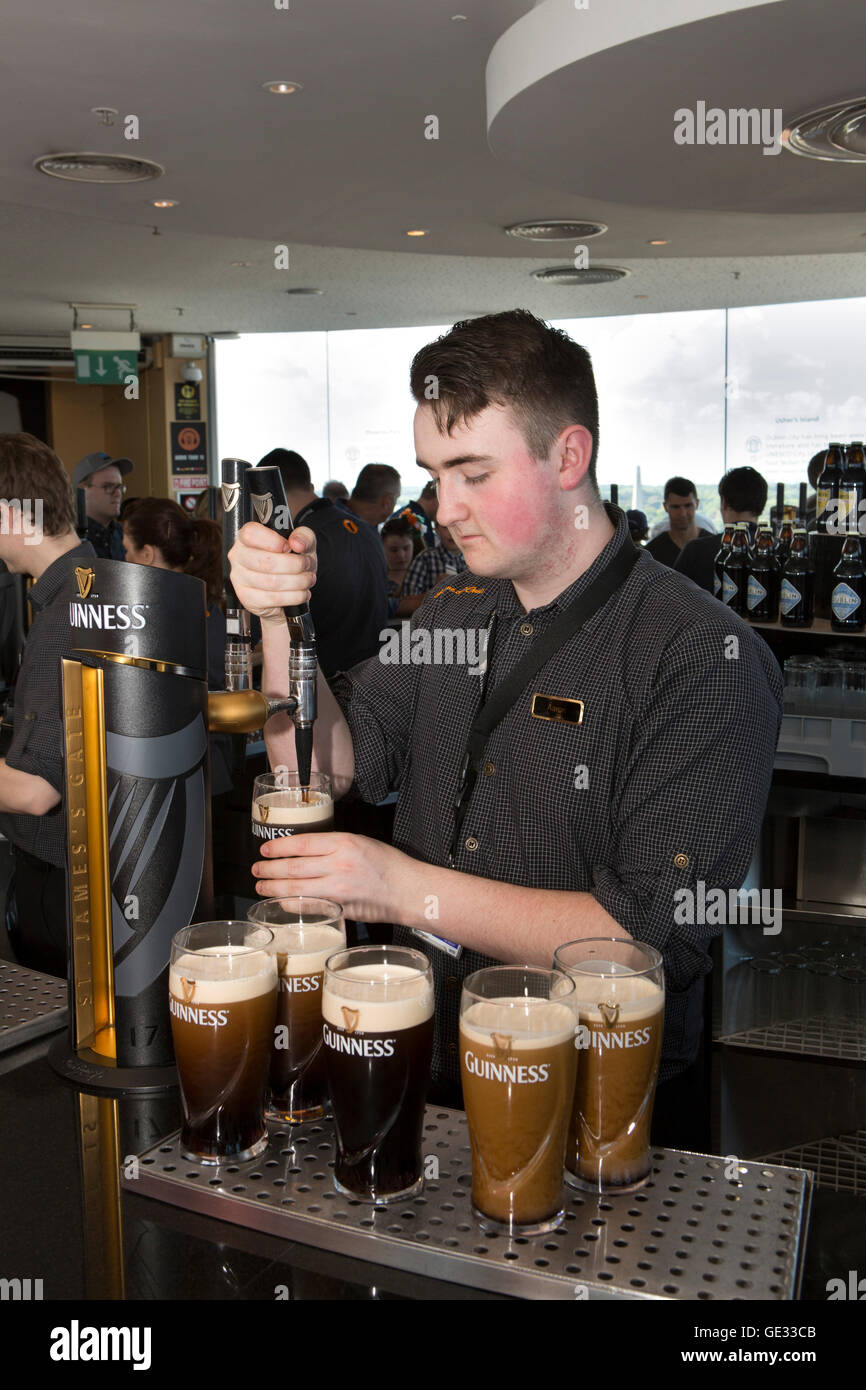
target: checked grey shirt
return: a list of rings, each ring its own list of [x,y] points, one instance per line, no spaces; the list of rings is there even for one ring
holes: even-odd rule
[[[657,947],[663,953],[667,994],[661,1080],[674,1076],[695,1058],[700,1038],[704,976],[711,967],[707,946],[720,927],[676,923],[676,889],[742,886],[763,820],[781,717],[782,682],[777,662],[762,638],[715,599],[643,551],[623,584],[535,676],[490,736],[462,828],[454,869],[482,877],[539,889],[587,891],[636,939]],[[371,803],[398,789],[393,844],[431,865],[448,866],[454,823],[453,806],[468,730],[481,701],[480,679],[467,662],[411,663],[412,644],[403,642],[400,662],[373,658],[332,682],[353,736],[357,790]],[[586,589],[620,547],[632,544],[623,511],[607,507],[617,532],[587,571],[548,605],[525,613],[510,581],[463,575],[450,578],[416,613],[411,628],[479,631],[496,619],[488,695],[571,600]],[[432,961],[437,992],[433,1075],[437,1081],[459,1081],[458,1024],[461,983],[467,973],[497,962],[472,950],[455,959],[399,927],[394,940],[426,951]],[[582,723],[575,725],[532,717],[532,692],[584,702]],[[440,640],[440,656],[454,648]]]
[[[74,650],[74,637],[69,622],[69,605],[61,598],[71,579],[74,568],[95,558],[94,547],[85,541],[57,558],[30,588],[28,595],[34,617],[24,648],[22,661],[14,691],[13,734],[6,760],[10,767],[41,777],[63,794],[63,726],[61,716],[61,686],[60,659]],[[0,813],[0,829],[12,843],[48,863],[60,867],[66,864],[66,835],[63,801],[45,816]]]

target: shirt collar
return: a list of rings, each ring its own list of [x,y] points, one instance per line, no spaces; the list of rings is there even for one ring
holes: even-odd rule
[[[53,600],[64,586],[69,578],[71,565],[82,559],[96,558],[96,553],[90,542],[84,541],[60,556],[48,567],[30,589],[27,596],[35,611],[41,609]]]
[[[530,610],[536,618],[549,614],[555,615],[564,609],[591,584],[625,544],[633,545],[625,513],[622,509],[607,502],[603,502],[605,512],[616,528],[614,534],[586,571],[582,574],[550,602],[542,607]],[[488,582],[489,589],[496,592],[496,607],[501,617],[526,616],[525,610],[517,597],[512,580],[493,580]]]

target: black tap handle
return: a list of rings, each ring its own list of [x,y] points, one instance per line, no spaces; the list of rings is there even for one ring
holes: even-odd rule
[[[287,502],[281,473],[276,466],[262,466],[248,469],[245,479],[250,499],[250,519],[259,522],[286,539],[293,531],[293,522]],[[308,602],[298,605],[285,607],[284,611],[287,617],[300,617],[309,614]]]
[[[221,492],[222,496],[223,580],[227,608],[240,607],[231,582],[228,554],[236,542],[239,531],[247,519],[244,478],[251,465],[246,461],[236,458],[224,458],[221,465]]]

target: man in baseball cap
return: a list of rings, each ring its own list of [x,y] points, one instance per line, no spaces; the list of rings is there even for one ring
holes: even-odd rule
[[[121,478],[135,467],[129,458],[113,458],[105,452],[94,452],[79,460],[73,471],[73,486],[84,490],[87,519],[86,539],[90,541],[99,557],[120,560],[125,559],[121,529],[116,521],[126,489]]]

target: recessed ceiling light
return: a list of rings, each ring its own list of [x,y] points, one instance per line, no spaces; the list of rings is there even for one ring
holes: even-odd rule
[[[460,14],[456,14],[451,17],[451,22],[467,22],[467,16]]]
[[[324,293],[322,289],[313,287],[295,287],[286,290],[285,293],[289,295],[300,296],[312,296],[321,295]]]
[[[410,237],[421,237],[428,234],[427,229],[410,229],[412,230],[407,230],[406,235]]]
[[[653,239],[649,240],[647,244],[654,246],[660,246],[669,244],[667,239]]]
[[[88,323],[83,323],[78,326],[82,329],[92,329],[92,324]]]
[[[834,162],[866,162],[866,97],[836,103],[804,115],[792,122],[781,134],[781,144],[793,154]]]
[[[248,261],[231,261],[231,266],[235,268],[245,268],[252,264]]]
[[[645,294],[636,294],[633,296],[635,299],[639,299],[643,300],[648,299],[649,296]]]
[[[283,95],[292,94],[303,90],[303,85],[293,80],[277,80],[268,82],[262,84],[263,89],[273,94]]]
[[[153,206],[157,208],[170,208],[178,205],[177,200],[167,199],[163,199],[159,200],[154,200]]]
[[[603,234],[608,230],[607,224],[589,220],[567,219],[549,219],[523,222],[504,228],[506,235],[520,239],[538,241],[583,240]]]

